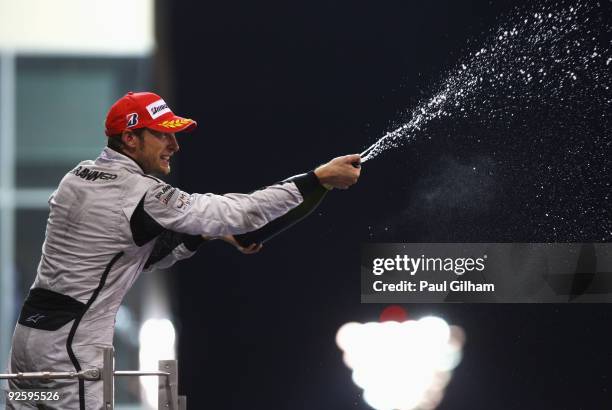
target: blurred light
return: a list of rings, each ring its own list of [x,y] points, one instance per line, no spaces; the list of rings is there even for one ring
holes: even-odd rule
[[[154,0],[52,0],[0,0],[0,48],[22,52],[37,53],[96,54],[125,55],[149,55],[154,49]]]
[[[167,319],[148,319],[142,325],[139,334],[140,349],[139,356],[140,370],[158,370],[158,360],[175,360],[175,330],[171,321]],[[146,376],[148,377],[140,377],[141,386],[143,399],[147,405],[153,408],[157,408],[158,390],[158,377]]]
[[[343,325],[338,331],[336,338],[337,344],[344,353],[344,363],[353,370],[353,381],[364,390],[363,399],[372,407],[379,410],[389,410],[434,409],[442,399],[444,390],[451,377],[450,371],[459,363],[464,340],[463,331],[458,327],[448,325],[443,319],[432,316],[401,322],[372,322],[363,324],[354,322]]]
[[[408,315],[406,311],[403,307],[396,305],[392,305],[385,308],[381,314],[379,318],[380,322],[392,321],[401,322],[408,320]]]

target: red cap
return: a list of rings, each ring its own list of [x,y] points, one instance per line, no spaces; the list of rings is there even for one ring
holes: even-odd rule
[[[149,128],[157,131],[174,133],[182,131],[191,131],[198,125],[194,120],[177,116],[174,114],[162,98],[156,94],[148,92],[129,92],[113,104],[107,115],[105,125],[105,134],[109,136],[121,134],[124,130],[128,129]]]

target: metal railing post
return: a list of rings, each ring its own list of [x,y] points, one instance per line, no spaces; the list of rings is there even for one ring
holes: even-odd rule
[[[114,410],[114,350],[111,346],[103,349],[103,363],[102,374],[103,392],[104,410]]]
[[[76,379],[92,381],[101,381],[103,385],[103,410],[114,410],[114,377],[131,377],[158,376],[158,410],[186,410],[186,396],[178,396],[178,362],[174,360],[159,360],[159,371],[115,371],[114,351],[113,347],[103,348],[103,362],[102,369],[92,368],[79,371],[61,372],[27,372],[0,374],[0,380],[6,379],[27,380],[41,380]]]
[[[178,366],[176,360],[159,360],[159,370],[165,372],[169,373],[167,377],[160,377],[158,387],[158,409],[163,410],[179,410],[178,385]]]

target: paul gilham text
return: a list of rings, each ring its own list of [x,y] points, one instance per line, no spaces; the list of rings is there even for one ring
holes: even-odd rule
[[[491,283],[476,283],[469,281],[445,281],[438,283],[432,283],[422,280],[417,284],[410,281],[401,281],[397,283],[392,283],[388,284],[381,281],[375,281],[373,284],[373,290],[377,292],[413,292],[417,291],[434,292],[495,292],[495,285]]]

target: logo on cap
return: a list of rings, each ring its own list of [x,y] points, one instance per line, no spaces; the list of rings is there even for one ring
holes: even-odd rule
[[[170,120],[162,121],[164,122],[157,124],[159,125],[166,128],[176,128],[181,127],[186,124],[190,123],[192,121],[189,119],[176,119],[174,120]]]
[[[136,113],[132,113],[127,115],[127,127],[132,127],[138,124],[138,114]]]
[[[146,106],[147,109],[152,118],[155,119],[166,113],[171,112],[170,108],[168,106],[163,99],[154,102]]]

